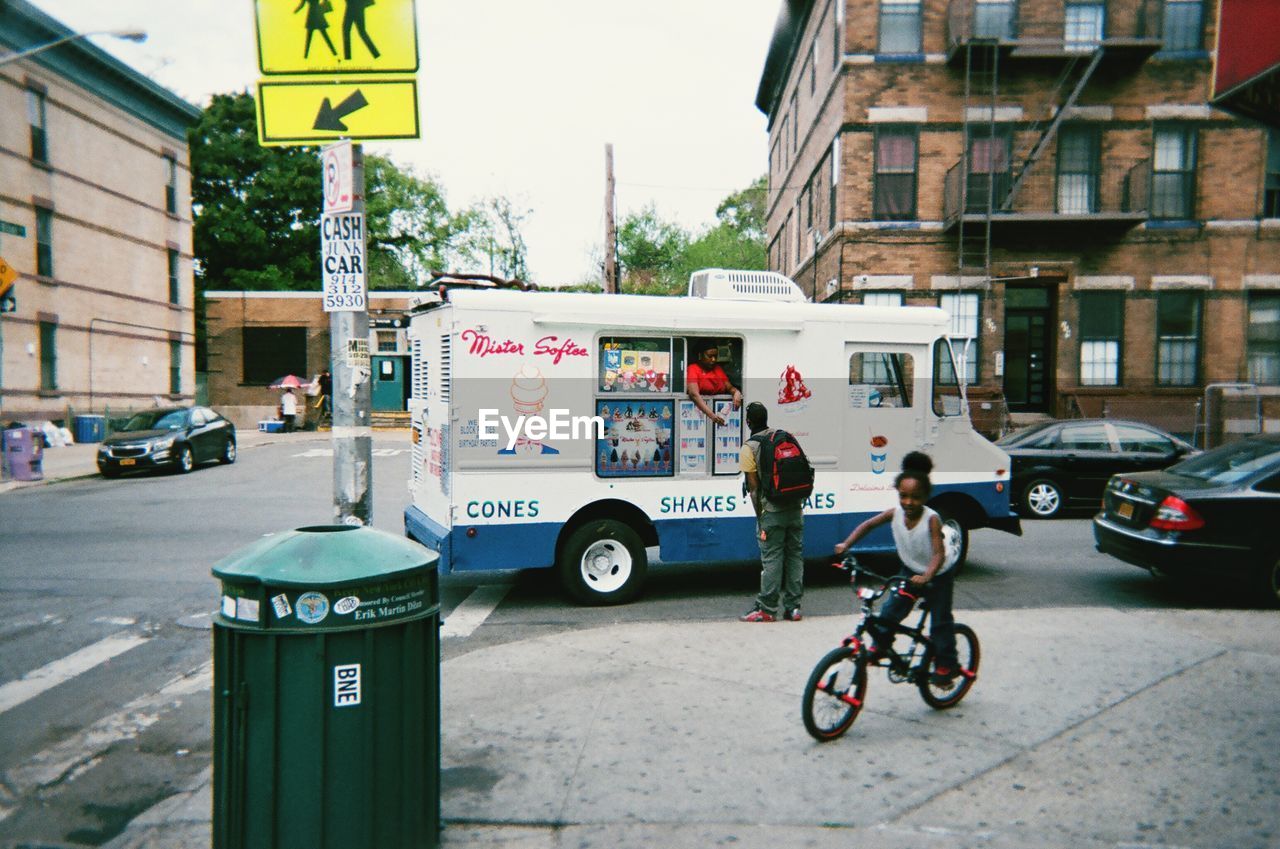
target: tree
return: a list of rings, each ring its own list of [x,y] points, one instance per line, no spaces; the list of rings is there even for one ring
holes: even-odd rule
[[[654,205],[650,204],[638,213],[628,213],[617,228],[618,258],[621,269],[623,291],[631,293],[658,294],[675,294],[682,285],[675,275],[677,265],[689,242],[689,236],[678,224],[661,219]]]
[[[264,148],[258,144],[254,99],[248,92],[215,95],[198,122],[189,132],[194,222],[193,231],[197,291],[213,288],[248,289],[318,289],[317,271],[320,204],[320,163],[315,147]]]

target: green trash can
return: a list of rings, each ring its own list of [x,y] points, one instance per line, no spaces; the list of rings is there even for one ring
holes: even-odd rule
[[[222,582],[221,607],[214,624],[213,848],[218,849],[282,849],[438,847],[440,836],[440,653],[437,555],[412,541],[370,528],[337,525],[309,527],[271,535],[215,564],[212,574]]]

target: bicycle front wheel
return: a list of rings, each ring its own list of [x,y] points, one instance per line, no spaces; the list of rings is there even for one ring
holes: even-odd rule
[[[807,732],[820,742],[834,740],[848,730],[860,711],[865,697],[867,683],[866,664],[859,659],[857,650],[849,647],[841,647],[832,650],[820,660],[813,670],[806,684],[802,701],[802,716]]]
[[[976,681],[980,660],[980,648],[975,632],[965,624],[955,624],[955,633],[958,662],[958,674],[946,681],[935,679],[934,670],[936,657],[931,650],[926,654],[916,682],[922,697],[926,703],[937,709],[951,708],[961,701]]]

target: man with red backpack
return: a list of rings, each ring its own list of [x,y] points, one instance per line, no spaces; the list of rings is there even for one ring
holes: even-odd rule
[[[752,435],[740,450],[740,468],[745,474],[745,489],[750,495],[757,519],[757,531],[762,564],[761,587],[753,608],[739,619],[746,622],[772,622],[777,620],[780,601],[782,618],[791,621],[801,621],[800,603],[803,593],[803,503],[813,490],[813,470],[795,438],[788,433],[768,427],[767,407],[758,402],[751,402],[746,409],[747,424]]]

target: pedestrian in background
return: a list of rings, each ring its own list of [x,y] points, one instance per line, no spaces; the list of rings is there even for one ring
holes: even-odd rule
[[[325,369],[319,376],[318,381],[322,407],[322,413],[325,415],[331,415],[332,377],[329,370]]]
[[[751,436],[740,449],[740,470],[744,472],[746,485],[757,519],[757,533],[762,565],[760,591],[753,608],[740,618],[744,622],[776,622],[780,601],[783,619],[800,622],[802,616],[800,606],[803,590],[803,501],[793,499],[781,500],[767,497],[761,478],[761,451],[768,449],[774,430],[768,427],[768,410],[761,402],[751,402],[746,409],[746,420]]]
[[[291,432],[294,430],[297,411],[297,398],[293,391],[292,387],[287,387],[284,392],[281,399],[280,409],[284,432]]]

